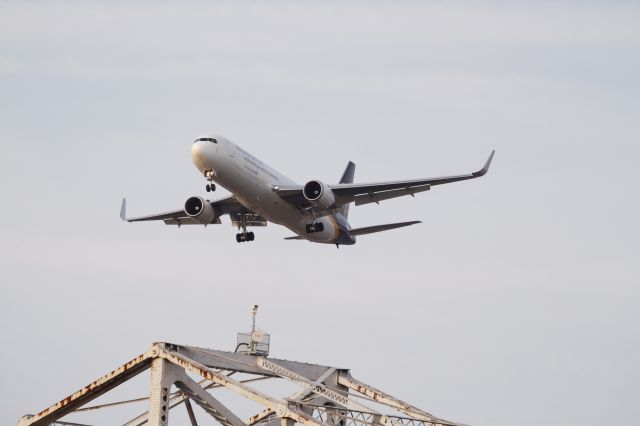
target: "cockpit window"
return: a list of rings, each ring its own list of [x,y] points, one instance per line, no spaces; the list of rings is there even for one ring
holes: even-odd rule
[[[204,138],[199,138],[194,141],[194,143],[200,141],[206,141],[215,143],[219,143],[218,142],[215,138],[202,137]]]

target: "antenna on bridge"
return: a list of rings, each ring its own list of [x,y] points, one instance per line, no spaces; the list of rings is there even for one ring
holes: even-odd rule
[[[235,352],[249,355],[268,356],[269,352],[270,335],[256,327],[256,317],[259,305],[253,305],[251,309],[252,319],[252,324],[251,331],[246,333],[237,333],[237,343]]]
[[[252,309],[251,307],[252,319],[252,332],[255,331],[256,317],[259,305],[253,305]]]

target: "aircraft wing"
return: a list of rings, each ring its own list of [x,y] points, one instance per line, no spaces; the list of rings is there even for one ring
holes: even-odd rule
[[[260,226],[263,222],[260,217],[256,215],[241,204],[232,195],[221,199],[209,202],[218,215],[209,223],[216,224],[221,224],[220,216],[227,214],[232,218],[232,222],[235,222],[237,217],[243,215],[253,215],[253,219],[248,226]],[[155,221],[162,220],[168,225],[203,225],[201,223],[187,215],[183,209],[176,210],[157,214],[150,215],[131,218],[126,217],[126,199],[123,199],[120,214],[120,218],[124,221],[130,222],[147,221]]]
[[[357,205],[370,203],[408,195],[412,196],[417,193],[430,190],[432,186],[472,179],[483,176],[487,173],[493,158],[495,151],[492,151],[483,168],[478,171],[468,174],[440,177],[399,181],[372,183],[360,183],[329,185],[335,196],[335,205],[331,207],[330,212],[343,205],[353,202]],[[278,193],[283,199],[304,209],[313,208],[303,194],[303,186],[293,187],[273,187],[274,192]]]

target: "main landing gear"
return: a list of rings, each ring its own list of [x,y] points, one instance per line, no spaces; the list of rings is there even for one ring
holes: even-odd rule
[[[242,228],[242,232],[236,234],[236,241],[239,243],[249,241],[254,241],[255,237],[254,232],[247,232],[247,217],[243,214],[240,218],[238,229]]]
[[[205,172],[205,176],[206,178],[209,182],[206,186],[206,191],[208,192],[212,192],[216,190],[216,186],[213,182],[213,171],[209,170]]]
[[[255,236],[253,232],[244,232],[236,234],[236,241],[239,243],[247,241],[254,241],[255,237]]]
[[[323,232],[324,230],[324,224],[321,222],[316,222],[309,224],[305,225],[305,229],[307,233]]]

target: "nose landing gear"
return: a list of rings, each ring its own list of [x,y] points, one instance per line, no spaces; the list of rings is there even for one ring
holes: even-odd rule
[[[216,190],[216,186],[213,181],[213,170],[209,170],[204,173],[206,178],[209,182],[206,186],[206,191],[208,192],[212,192]]]

